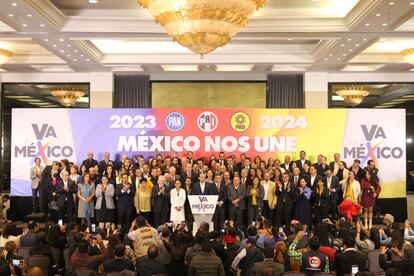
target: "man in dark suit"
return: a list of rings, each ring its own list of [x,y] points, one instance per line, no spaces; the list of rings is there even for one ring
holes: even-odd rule
[[[137,269],[138,275],[167,275],[167,272],[164,265],[158,260],[159,253],[159,249],[158,246],[154,245],[150,245],[148,248],[147,252],[147,256],[140,258],[139,262],[137,262]]]
[[[232,178],[233,177],[235,172],[239,172],[239,169],[237,165],[236,165],[234,160],[233,157],[228,157],[227,160],[227,170],[230,174]]]
[[[347,274],[352,274],[352,265],[357,265],[359,271],[364,271],[366,263],[366,258],[363,253],[359,252],[355,249],[355,240],[351,238],[344,238],[343,244],[345,249],[343,253],[336,253],[334,261],[334,265],[336,269],[336,275],[341,276]]]
[[[201,173],[199,176],[199,182],[195,183],[193,187],[193,191],[192,194],[195,195],[215,195],[216,193],[214,187],[210,185],[210,184],[206,182],[206,177],[205,173]]]
[[[184,171],[181,175],[181,183],[185,183],[185,179],[188,177],[190,177],[193,185],[198,181],[198,174],[192,170],[192,165],[189,163],[188,162],[185,166],[185,170]]]
[[[299,183],[299,180],[302,178],[300,174],[300,169],[296,167],[293,169],[292,176],[290,178],[290,182],[295,186],[293,187],[298,187]]]
[[[349,168],[350,172],[351,170],[353,171],[355,175],[355,179],[360,182],[363,177],[364,179],[364,171],[360,166],[361,161],[359,159],[355,159],[353,162],[353,165]]]
[[[246,188],[252,184],[252,180],[249,176],[248,178],[249,171],[247,169],[243,168],[240,173],[240,181],[243,186],[244,184]]]
[[[318,164],[316,168],[317,168],[317,172],[320,176],[325,177],[326,173],[326,171],[329,167],[330,168],[327,164],[326,157],[324,156],[323,155],[320,159],[320,164]]]
[[[85,166],[87,170],[91,167],[96,167],[94,166],[98,165],[98,161],[94,159],[93,160],[94,155],[92,151],[89,151],[87,156],[87,160],[86,158],[82,163],[82,167],[83,165]]]
[[[111,160],[110,159],[110,154],[109,152],[105,152],[103,156],[104,159],[100,161],[99,161],[98,165],[99,167],[99,171],[100,175],[103,175],[103,173],[106,169],[109,163],[112,162],[113,165],[115,163]]]
[[[227,198],[229,202],[229,216],[230,220],[236,222],[237,227],[243,226],[243,211],[246,209],[245,202],[246,186],[240,183],[240,177],[236,176],[231,184],[227,188]]]
[[[338,177],[334,176],[331,168],[326,169],[326,177],[325,182],[329,191],[330,201],[330,212],[332,216],[333,220],[337,218],[338,211],[337,213],[340,186]]]
[[[220,152],[219,155],[219,159],[216,161],[221,165],[223,165],[227,167],[227,159],[226,161],[224,152]]]
[[[59,176],[60,174],[60,166],[59,162],[53,160],[52,165],[48,165],[44,168],[39,185],[39,196],[40,208],[42,212],[46,217],[48,213],[48,203],[50,202],[51,198],[48,192],[48,187],[52,185],[52,176],[55,175]]]
[[[222,176],[219,174],[215,174],[214,181],[215,194],[219,196],[217,202],[215,212],[213,218],[214,226],[214,230],[216,231],[220,231],[221,227],[223,224],[225,220],[225,213],[227,197],[227,189],[226,185],[222,181]]]
[[[74,215],[74,196],[77,192],[77,187],[73,181],[69,179],[69,175],[68,171],[62,171],[62,178],[58,180],[56,186],[57,202],[59,209],[59,219],[64,220],[66,213],[67,215],[67,222],[72,222]]]
[[[311,165],[309,170],[311,175],[307,176],[307,186],[313,190],[316,189],[318,181],[322,178],[321,176],[317,174],[317,170],[315,166]]]
[[[347,166],[345,162],[340,160],[340,155],[339,153],[335,153],[334,156],[334,161],[330,162],[330,164],[329,165],[332,170],[333,175],[337,176],[336,175],[339,169],[339,163],[342,163],[346,169]]]
[[[168,220],[168,212],[167,212],[170,201],[170,191],[166,185],[165,182],[165,177],[162,175],[158,177],[157,186],[156,184],[153,188],[152,195],[152,205],[154,217],[154,227],[156,228],[161,225],[167,222]]]
[[[242,153],[240,156],[240,162],[239,162],[236,164],[239,170],[239,172],[240,174],[240,170],[242,169],[243,166],[244,168],[244,163],[246,156],[246,154]]]
[[[118,219],[119,223],[121,226],[121,232],[122,236],[126,231],[128,231],[131,225],[133,210],[135,210],[134,204],[134,200],[136,189],[135,185],[128,182],[130,176],[126,173],[121,175],[122,183],[116,185],[116,195],[117,199]]]
[[[303,172],[303,166],[306,162],[310,167],[311,165],[311,164],[310,160],[307,160],[306,157],[306,152],[304,151],[300,151],[300,159],[295,161],[296,162],[296,166],[300,169],[301,172]]]
[[[277,197],[276,214],[277,221],[276,222],[277,226],[289,225],[291,220],[293,207],[294,207],[294,202],[295,188],[292,183],[289,182],[289,174],[285,172],[282,176],[282,183],[277,183],[276,192]]]
[[[279,166],[284,169],[285,169],[285,171],[293,172],[292,171],[292,169],[293,161],[291,161],[291,157],[288,155],[287,154],[284,158],[284,162]]]

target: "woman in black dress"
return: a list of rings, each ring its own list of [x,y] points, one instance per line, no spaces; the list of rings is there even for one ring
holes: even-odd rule
[[[329,208],[329,192],[323,180],[319,179],[317,183],[317,187],[315,188],[313,192],[315,215],[315,224],[321,223],[323,219],[328,218]]]

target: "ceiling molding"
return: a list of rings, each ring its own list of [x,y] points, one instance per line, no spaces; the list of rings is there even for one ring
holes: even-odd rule
[[[367,0],[363,1],[359,1],[359,2],[351,11],[346,17],[345,20],[349,29],[352,30],[360,24],[368,15],[384,1],[381,0]],[[345,1],[347,0],[342,0]]]
[[[51,1],[45,0],[24,0],[25,2],[40,14],[41,14],[44,19],[45,19],[56,28],[60,29],[64,26],[65,22],[65,15],[50,2]]]

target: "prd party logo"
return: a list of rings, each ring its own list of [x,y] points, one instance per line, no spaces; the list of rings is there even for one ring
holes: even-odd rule
[[[250,126],[251,121],[249,115],[243,112],[236,112],[231,118],[231,122],[230,122],[233,129],[234,130],[238,132],[243,132],[247,130]]]
[[[70,158],[73,154],[74,151],[72,147],[68,146],[51,145],[52,143],[52,139],[58,137],[54,127],[47,124],[38,125],[36,124],[32,124],[32,128],[37,141],[36,143],[31,143],[30,145],[20,146],[15,146],[14,151],[14,157],[21,157],[21,156],[25,158],[30,157],[32,158],[31,163],[34,163],[35,158],[40,157],[47,166],[50,163],[48,158],[62,158],[60,157]],[[46,139],[48,139],[46,143],[41,142]]]
[[[176,132],[176,131],[180,131],[184,127],[185,123],[185,119],[183,115],[177,112],[173,112],[167,115],[165,122],[166,126],[169,130]]]
[[[203,131],[204,132],[211,132],[215,130],[217,128],[218,124],[218,119],[216,115],[212,112],[208,111],[205,111],[198,116],[197,122],[199,129]]]

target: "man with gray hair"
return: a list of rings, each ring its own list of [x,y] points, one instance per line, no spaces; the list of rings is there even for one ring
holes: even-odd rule
[[[154,220],[154,227],[157,228],[161,225],[167,222],[168,214],[169,200],[170,190],[166,185],[165,181],[165,177],[162,175],[158,177],[157,185],[153,186],[152,196]]]

